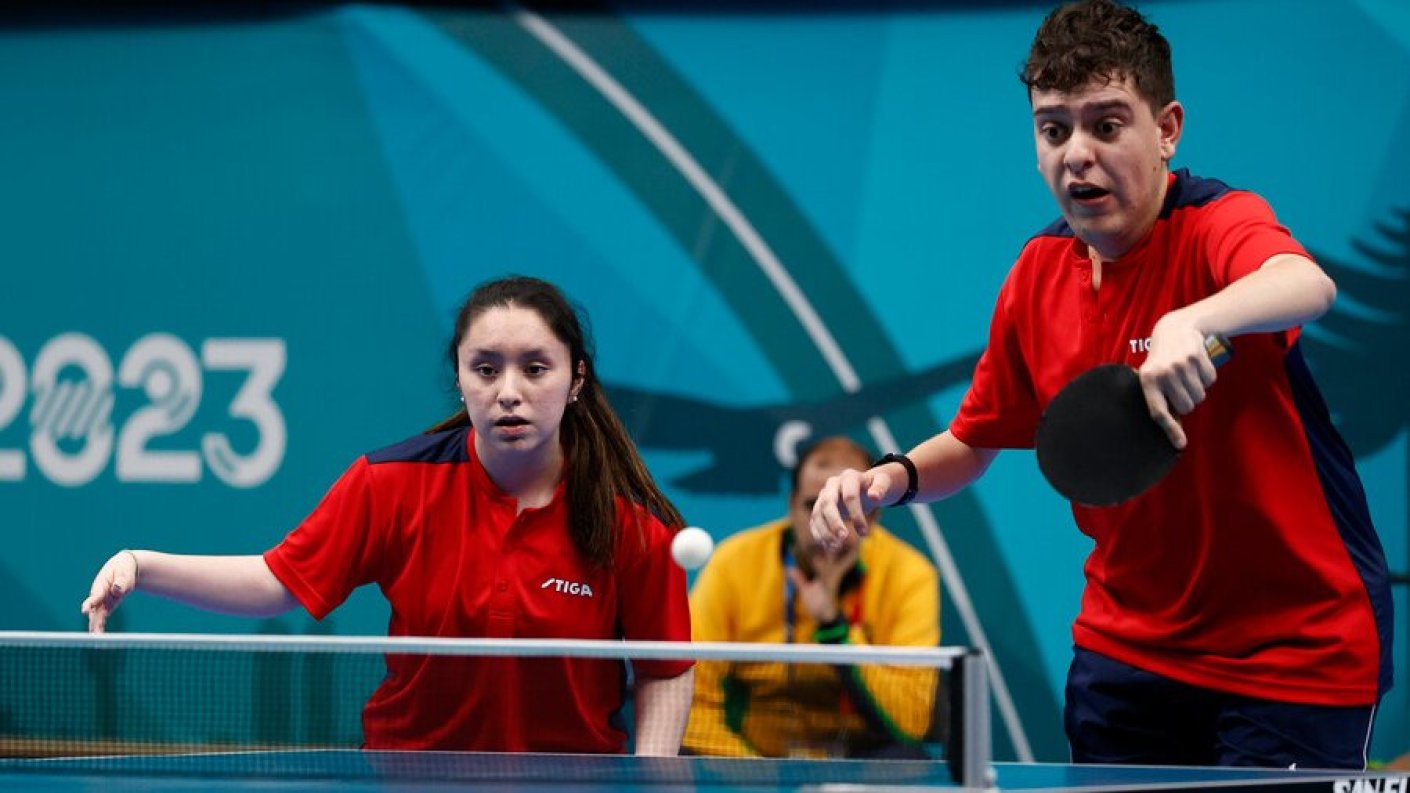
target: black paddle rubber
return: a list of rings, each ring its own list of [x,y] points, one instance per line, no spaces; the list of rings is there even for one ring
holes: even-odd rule
[[[1075,378],[1051,400],[1039,425],[1035,440],[1039,468],[1054,488],[1067,499],[1089,506],[1112,506],[1136,496],[1160,480],[1176,462],[1180,454],[1163,431],[1150,416],[1136,371],[1129,366],[1116,364],[1096,367]]]
[[[1075,378],[1052,399],[1041,418],[1034,441],[1040,470],[1057,492],[1075,503],[1096,507],[1116,505],[1139,495],[1162,479],[1179,459],[1179,453],[1161,428],[1150,416],[1136,370],[1126,365],[1110,364],[1093,368]],[[1232,357],[1232,347],[1226,338],[1216,335],[1206,338],[1206,349],[1217,367]]]

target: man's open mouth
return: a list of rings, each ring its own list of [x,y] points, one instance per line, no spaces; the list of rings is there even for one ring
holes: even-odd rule
[[[1068,188],[1069,195],[1073,198],[1080,200],[1089,200],[1101,198],[1109,194],[1108,190],[1092,185],[1073,185]]]

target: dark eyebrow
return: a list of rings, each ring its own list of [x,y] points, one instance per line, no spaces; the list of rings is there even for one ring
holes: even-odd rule
[[[1132,106],[1130,102],[1124,99],[1112,99],[1081,106],[1076,109],[1078,115],[1102,114],[1117,110],[1129,110]],[[1033,116],[1038,117],[1056,115],[1066,115],[1069,111],[1065,105],[1049,105],[1034,106]]]
[[[1086,106],[1082,109],[1084,113],[1104,113],[1116,110],[1130,110],[1133,106],[1129,101],[1122,99],[1117,100],[1110,100],[1096,103]]]
[[[513,358],[517,360],[544,360],[550,357],[548,350],[535,348],[521,351]],[[512,357],[495,348],[475,348],[469,351],[472,357],[483,357],[500,359]]]

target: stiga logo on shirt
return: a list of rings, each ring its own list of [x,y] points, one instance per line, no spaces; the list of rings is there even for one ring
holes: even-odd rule
[[[589,584],[568,581],[560,578],[548,578],[541,584],[540,589],[552,589],[559,592],[586,597],[592,597],[593,594]]]

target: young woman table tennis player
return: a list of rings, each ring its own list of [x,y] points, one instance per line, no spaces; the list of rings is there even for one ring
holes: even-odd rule
[[[129,592],[141,590],[211,611],[267,617],[300,606],[322,619],[361,584],[376,583],[390,602],[392,636],[690,640],[685,574],[670,558],[670,541],[684,521],[653,481],[595,377],[590,343],[572,306],[555,286],[534,278],[510,277],[480,285],[459,310],[450,355],[464,409],[422,435],[356,459],[308,518],[266,554],[248,556],[181,556],[146,550],[120,551],[103,565],[81,607],[95,632]],[[562,752],[623,752],[627,734],[614,723],[626,693],[619,661],[558,658],[458,658],[388,655],[388,674],[362,711],[366,748]],[[634,663],[637,754],[676,754],[692,696],[691,662],[647,661]]]

